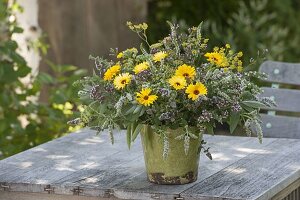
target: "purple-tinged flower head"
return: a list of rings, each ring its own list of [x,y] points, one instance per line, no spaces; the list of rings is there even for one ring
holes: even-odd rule
[[[201,115],[198,119],[198,122],[201,123],[205,122],[209,122],[213,117],[212,113],[211,113],[206,110],[202,110]]]
[[[68,125],[77,125],[81,123],[81,119],[80,118],[77,118],[73,119],[67,122]]]
[[[239,103],[237,102],[235,102],[232,106],[231,108],[233,110],[231,111],[238,112],[242,109]]]
[[[159,87],[158,92],[160,95],[160,96],[165,97],[169,97],[170,95],[170,90],[169,90],[165,88],[160,88]]]
[[[215,105],[219,108],[223,108],[228,106],[228,102],[226,100],[216,96],[213,96],[212,100]]]
[[[151,77],[151,73],[150,70],[146,70],[142,71],[133,77],[137,80],[140,81],[146,81]]]
[[[96,85],[92,87],[90,91],[90,98],[94,100],[103,101],[104,97],[101,93],[101,89],[99,85]]]
[[[162,113],[159,117],[160,122],[161,121],[168,120],[171,118],[171,113],[169,112],[164,112],[166,113]]]
[[[108,91],[106,92],[110,93],[114,91],[114,86],[111,84],[109,84],[104,87],[105,91]]]
[[[229,116],[229,113],[226,109],[223,113],[222,117],[225,119],[226,118]]]
[[[172,122],[175,121],[175,114],[176,116],[175,112],[171,112],[167,111],[169,112],[165,112],[160,115],[159,118],[160,121],[168,121],[168,120]]]

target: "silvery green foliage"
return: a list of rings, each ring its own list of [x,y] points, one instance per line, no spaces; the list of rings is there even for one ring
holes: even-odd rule
[[[168,139],[167,134],[163,134],[163,157],[165,160],[168,156],[169,150],[169,143]]]
[[[190,136],[186,134],[184,137],[184,149],[186,156],[188,154],[190,142]]]

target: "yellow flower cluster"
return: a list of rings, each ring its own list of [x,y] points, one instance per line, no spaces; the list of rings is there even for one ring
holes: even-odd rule
[[[119,74],[114,80],[114,84],[115,88],[119,90],[125,88],[125,86],[129,84],[131,81],[132,75],[131,75],[128,73],[121,73],[123,74]]]
[[[135,73],[136,74],[137,74],[149,68],[149,63],[147,62],[143,62],[135,66],[133,70]]]
[[[241,52],[236,53],[238,54],[232,55],[229,59],[230,65],[230,69],[237,69],[238,72],[241,72],[243,70],[241,58],[243,55],[243,53]]]
[[[176,76],[171,77],[168,82],[169,82],[169,84],[177,90],[183,89],[185,88],[187,84],[186,79],[182,76],[178,76],[174,75]]]
[[[207,89],[204,84],[200,83],[202,82],[198,82],[195,84],[190,84],[187,88],[185,92],[188,94],[188,98],[192,99],[193,101],[197,100],[199,96],[204,95],[208,94],[207,93]]]
[[[153,101],[156,101],[158,97],[157,95],[150,95],[152,91],[150,88],[143,88],[141,91],[136,93],[136,100],[141,104],[145,106],[149,106],[155,102]]]
[[[64,103],[66,104],[59,104],[53,103],[53,105],[52,105],[54,109],[56,109],[60,110],[66,115],[72,115],[73,113],[72,108],[73,110],[74,105],[69,102]]]
[[[227,45],[226,43],[225,48],[221,48],[215,47],[213,52],[207,53],[204,55],[210,63],[215,64],[216,66],[224,68],[224,70],[232,69],[236,69],[239,73],[240,72],[243,70],[242,64],[243,64],[240,58],[243,56],[243,53],[241,52],[234,54],[232,50],[229,50],[227,56],[226,54],[227,50],[231,48],[231,47],[228,43]]]
[[[109,81],[113,79],[119,72],[121,67],[119,64],[117,64],[111,67],[106,71],[104,75],[104,79],[105,81]]]
[[[193,80],[196,74],[195,68],[191,66],[189,66],[185,64],[184,64],[180,66],[179,66],[176,71],[175,74],[177,76],[182,76],[186,78],[192,79]]]
[[[160,62],[161,61],[169,55],[164,51],[162,51],[155,53],[153,56],[154,63],[155,62]]]
[[[174,89],[178,90],[185,89],[186,87],[185,93],[188,94],[188,98],[192,99],[193,101],[197,100],[199,96],[208,94],[207,93],[207,89],[204,84],[203,84],[200,82],[196,82],[195,84],[191,83],[188,85],[187,84],[187,80],[191,82],[195,78],[196,72],[195,68],[191,66],[184,64],[180,66],[179,66],[175,72],[175,75],[171,77],[168,81],[169,83]]]
[[[229,65],[228,61],[225,54],[225,49],[223,48],[214,48],[214,52],[208,53],[207,53],[203,56],[207,57],[207,60],[211,63],[216,65],[220,67],[228,67]],[[227,46],[228,48],[231,46]]]

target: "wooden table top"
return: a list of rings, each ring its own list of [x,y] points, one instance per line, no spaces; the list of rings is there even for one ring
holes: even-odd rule
[[[84,129],[57,139],[0,161],[0,191],[23,192],[43,193],[49,195],[55,194],[74,195],[128,199],[214,199],[269,199],[296,180],[300,178],[300,140],[294,139],[263,138],[263,144],[259,144],[257,138],[222,136],[213,136],[205,135],[205,139],[211,148],[213,160],[209,160],[205,155],[201,155],[198,178],[197,182],[184,185],[157,185],[147,182],[142,149],[139,139],[134,143],[131,150],[128,150],[126,142],[126,132],[115,133],[115,144],[111,145],[106,131],[97,137],[92,130]]]

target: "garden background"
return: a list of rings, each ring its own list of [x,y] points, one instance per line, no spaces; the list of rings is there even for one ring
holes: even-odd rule
[[[167,20],[178,23],[181,27],[196,26],[204,20],[203,34],[210,39],[209,48],[219,45],[224,45],[221,41],[232,44],[232,49],[244,52],[244,62],[248,62],[251,57],[256,57],[258,50],[268,49],[267,59],[290,62],[300,62],[300,26],[298,26],[300,19],[300,2],[296,0],[222,0],[120,0],[20,0],[16,1],[0,0],[0,159],[7,157],[75,130],[80,127],[71,128],[67,123],[70,119],[74,118],[79,114],[80,104],[76,92],[76,87],[71,86],[75,80],[88,74],[93,68],[93,59],[89,59],[89,55],[109,57],[109,48],[118,48],[122,50],[138,45],[140,41],[126,28],[126,21],[131,21],[135,23],[147,21],[149,28],[148,36],[150,41],[154,43],[168,33]]]

